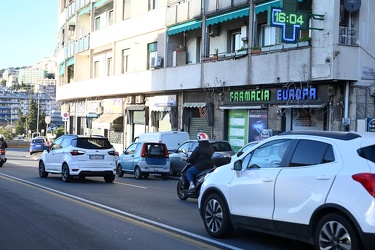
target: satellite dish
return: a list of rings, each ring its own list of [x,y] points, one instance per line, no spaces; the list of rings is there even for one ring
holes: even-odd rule
[[[361,4],[361,0],[344,0],[344,8],[349,12],[354,12],[358,10],[360,8]]]

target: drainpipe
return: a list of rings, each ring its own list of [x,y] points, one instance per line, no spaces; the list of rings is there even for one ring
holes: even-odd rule
[[[345,92],[344,116],[343,122],[344,124],[344,131],[348,131],[350,130],[350,126],[349,115],[348,116],[349,110],[349,81],[346,81]]]

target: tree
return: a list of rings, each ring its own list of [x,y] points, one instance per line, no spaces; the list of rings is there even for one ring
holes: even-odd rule
[[[3,79],[1,81],[1,86],[6,86],[7,80]]]
[[[30,95],[29,111],[27,117],[27,123],[26,121],[27,127],[30,131],[31,129],[31,132],[36,132],[37,128],[37,116],[38,108],[37,104],[33,98],[31,93]]]

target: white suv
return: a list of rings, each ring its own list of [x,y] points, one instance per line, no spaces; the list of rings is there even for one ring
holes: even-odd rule
[[[207,176],[201,188],[198,205],[205,227],[209,234],[214,237],[226,237],[236,228],[248,229],[277,235],[303,241],[315,245],[316,249],[375,249],[375,135],[346,132],[312,131],[294,131],[283,133],[261,142],[244,153],[234,161],[217,169]]]
[[[73,177],[78,177],[83,178],[87,176],[102,176],[106,182],[113,182],[115,178],[117,153],[107,138],[96,136],[87,137],[69,134],[61,136],[54,141],[50,146],[46,146],[39,160],[39,176],[42,178],[46,178],[49,173],[54,174],[61,174],[63,182],[67,182],[71,181]]]

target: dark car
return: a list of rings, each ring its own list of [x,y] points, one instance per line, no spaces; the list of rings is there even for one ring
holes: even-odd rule
[[[187,162],[181,159],[186,157],[185,153],[181,150],[184,149],[187,153],[189,157],[193,151],[198,145],[198,140],[190,140],[186,141],[170,155],[170,161],[171,161],[170,165],[171,169],[170,175],[180,174],[182,170],[187,163]],[[212,161],[214,165],[218,167],[227,164],[231,162],[231,156],[234,155],[234,151],[232,147],[228,141],[218,140],[210,140],[209,143],[213,147],[215,152],[212,156]]]
[[[36,137],[31,140],[29,148],[30,155],[37,152],[43,152],[44,150],[44,146],[47,146],[48,144],[47,140],[45,138],[41,137]]]

